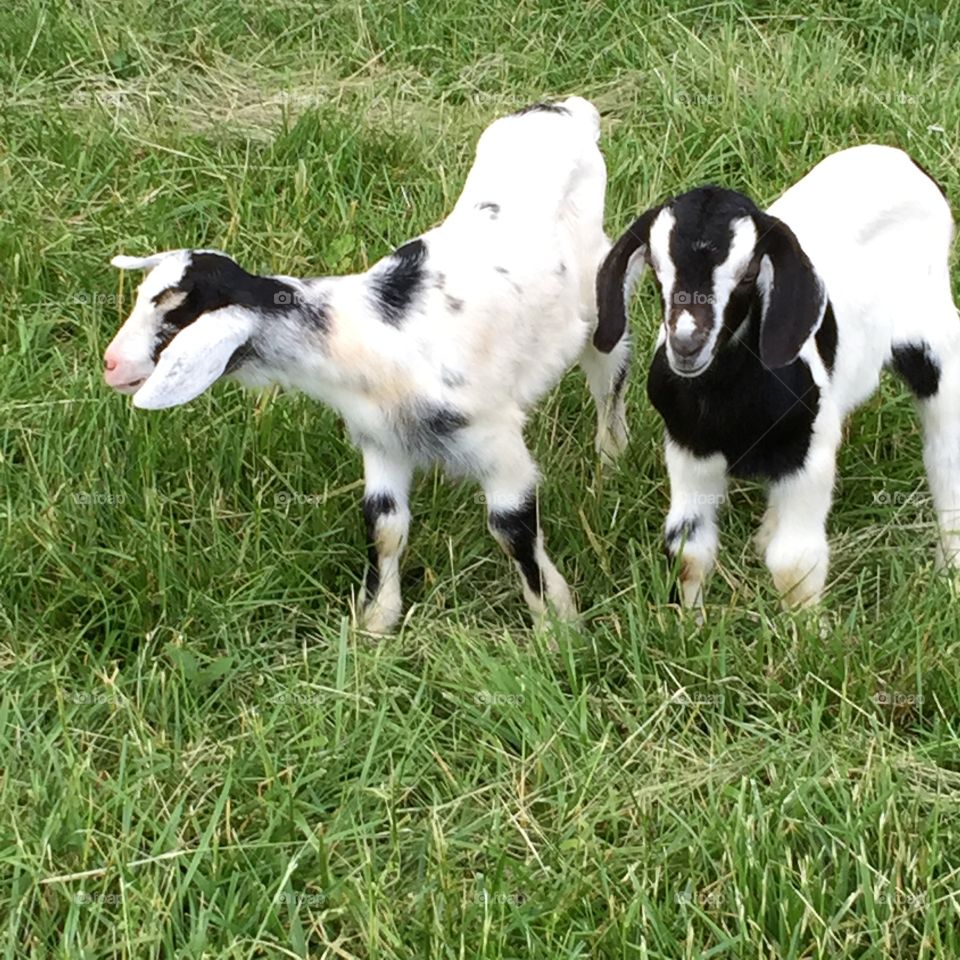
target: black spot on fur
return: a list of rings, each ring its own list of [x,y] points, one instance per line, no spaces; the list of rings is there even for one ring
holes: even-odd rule
[[[521,572],[530,588],[538,597],[543,595],[542,573],[536,559],[535,552],[538,525],[537,518],[537,499],[535,491],[530,491],[516,510],[490,512],[488,519],[489,525],[502,539],[508,553],[517,563]]]
[[[678,524],[666,530],[664,540],[669,555],[675,553],[682,543],[691,541],[694,537],[702,522],[700,517],[693,517],[683,520]]]
[[[427,255],[427,247],[422,239],[416,239],[401,246],[388,258],[373,278],[373,288],[383,320],[392,326],[399,327],[409,306],[420,290],[424,281],[424,265]]]
[[[418,461],[427,462],[446,459],[450,452],[458,431],[469,424],[468,418],[452,407],[422,404],[416,406],[401,418],[398,427],[407,449]]]
[[[457,430],[461,429],[468,424],[467,418],[461,413],[451,408],[442,407],[432,411],[422,418],[423,429],[439,437],[448,437]]]
[[[940,376],[940,364],[926,343],[896,346],[892,351],[892,367],[919,399],[926,399],[932,397],[938,392]]]
[[[911,157],[911,161],[927,178],[931,180],[938,189],[944,198],[947,198],[947,194],[946,190],[939,181],[936,180],[925,167],[916,160]]]
[[[486,210],[490,212],[490,217],[493,221],[497,219],[500,211],[500,205],[493,202],[481,202],[476,205],[478,210]]]
[[[464,301],[447,294],[445,298],[448,309],[454,313],[462,312],[464,305]]]
[[[443,367],[441,373],[441,378],[443,385],[452,388],[457,388],[466,385],[466,379],[462,373]]]
[[[545,102],[537,102],[528,105],[519,110],[515,115],[520,116],[534,112],[544,112],[565,115],[569,115],[569,110],[562,105]]]
[[[832,303],[828,300],[820,327],[816,333],[815,340],[818,352],[828,373],[832,375],[834,369],[838,339],[838,331],[834,313]]]
[[[177,334],[201,315],[210,311],[233,305],[255,310],[265,315],[286,313],[300,308],[298,303],[299,295],[294,287],[274,278],[257,276],[247,272],[226,255],[206,252],[192,252],[188,264],[178,285],[174,289],[186,295],[182,302],[164,315],[161,326],[154,343],[152,358],[156,363],[161,353]],[[168,291],[162,291],[155,300],[161,301]],[[320,317],[317,322],[325,329],[325,318]]]
[[[368,546],[368,567],[365,582],[365,600],[370,603],[375,597],[378,591],[380,583],[379,564],[379,555],[376,544],[376,534],[377,522],[381,516],[393,514],[396,510],[396,502],[393,496],[387,493],[378,493],[363,497],[363,511],[365,520]]]
[[[509,270],[502,266],[494,266],[495,271],[503,275],[509,275]]]

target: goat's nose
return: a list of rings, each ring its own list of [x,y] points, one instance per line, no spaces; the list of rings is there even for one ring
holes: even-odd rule
[[[109,372],[115,369],[118,365],[116,360],[110,357],[106,356],[104,358],[104,365],[105,371]]]

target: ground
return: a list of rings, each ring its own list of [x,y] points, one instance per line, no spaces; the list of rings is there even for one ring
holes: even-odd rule
[[[658,320],[653,285],[644,283],[632,308],[636,365],[627,396],[633,440],[618,469],[602,471],[592,448],[593,415],[581,376],[572,372],[533,417],[527,435],[544,471],[543,509],[549,549],[585,611],[578,627],[532,633],[514,574],[487,534],[478,490],[428,473],[416,484],[403,631],[382,641],[357,634],[350,610],[365,565],[359,460],[333,414],[295,395],[251,395],[227,383],[181,409],[146,414],[102,386],[100,355],[130,305],[132,277],[110,269],[109,257],[191,245],[225,248],[250,269],[308,275],[358,270],[441,219],[458,195],[480,130],[496,116],[541,99],[582,93],[600,106],[610,183],[606,224],[614,235],[651,202],[705,181],[736,187],[767,204],[829,151],[871,140],[906,147],[960,203],[960,7],[953,3],[784,0],[778,3],[363,3],[15,0],[0,13],[0,884],[3,957],[677,958],[960,957],[959,603],[933,571],[935,536],[912,401],[892,379],[848,424],[830,529],[834,563],[822,616],[785,616],[749,540],[762,515],[762,490],[735,483],[723,512],[721,555],[702,625],[673,608],[659,534],[668,499],[658,423],[642,386]]]

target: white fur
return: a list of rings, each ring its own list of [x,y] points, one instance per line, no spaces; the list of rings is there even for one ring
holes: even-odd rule
[[[612,387],[628,353],[625,338],[609,355],[598,352],[588,340],[596,323],[595,276],[609,245],[602,225],[606,170],[598,148],[599,114],[589,102],[574,96],[563,103],[566,115],[536,111],[497,119],[482,135],[462,195],[445,222],[425,234],[429,283],[396,327],[376,309],[376,285],[394,263],[389,256],[359,275],[311,280],[283,279],[297,288],[298,303],[324,309],[329,328],[320,334],[295,310],[256,324],[250,341],[262,359],[242,366],[235,376],[249,386],[276,384],[298,389],[338,410],[364,455],[367,497],[390,495],[398,509],[378,520],[375,532],[380,580],[376,597],[367,597],[365,623],[377,632],[391,628],[400,616],[399,558],[405,546],[408,526],[407,492],[414,467],[433,461],[481,480],[490,513],[517,508],[537,485],[537,470],[521,436],[527,413],[579,356],[598,409],[597,448],[606,459],[616,455],[627,441],[622,399]],[[159,260],[145,279],[135,309],[107,353],[137,377],[113,373],[116,387],[152,373],[148,347],[160,320],[150,298],[174,283],[189,254],[179,251]],[[418,444],[406,425],[423,408],[453,409],[468,422],[441,445]],[[542,570],[543,600],[523,584],[530,606],[539,612],[545,599],[564,617],[575,612],[566,584],[547,557],[538,531],[535,552]],[[196,378],[197,394],[207,387],[213,367],[228,358],[237,344],[230,338],[222,345],[207,345],[216,355]],[[191,389],[181,389],[171,402],[184,402]],[[160,367],[183,333],[161,354]]]

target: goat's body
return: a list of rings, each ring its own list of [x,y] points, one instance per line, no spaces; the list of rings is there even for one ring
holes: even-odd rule
[[[843,419],[876,391],[883,368],[889,367],[905,380],[917,398],[925,435],[924,458],[940,529],[939,557],[956,566],[960,557],[960,322],[951,292],[947,257],[954,229],[949,207],[937,184],[901,150],[873,145],[853,148],[828,157],[761,214],[744,196],[712,187],[691,191],[644,215],[617,244],[600,274],[615,331],[622,300],[616,286],[629,254],[644,241],[655,248],[665,303],[681,293],[683,307],[668,307],[648,379],[648,395],[667,425],[666,458],[671,484],[671,504],[664,531],[668,553],[680,557],[680,585],[685,602],[697,602],[717,551],[716,515],[730,475],[759,477],[769,483],[769,504],[757,540],[779,591],[790,606],[816,602],[825,586],[829,556],[826,529]],[[682,369],[685,337],[700,336],[694,345],[704,356],[708,329],[716,345],[713,357],[690,376]],[[781,349],[781,361],[765,363],[764,352]],[[684,287],[677,274],[704,287]],[[806,292],[794,302],[787,290]],[[731,268],[739,242],[739,267]]]
[[[493,123],[480,138],[475,162],[456,207],[442,224],[399,248],[362,274],[330,278],[252,277],[223,255],[206,254],[195,263],[189,250],[120,264],[160,268],[142,285],[136,309],[107,352],[125,361],[112,372],[117,388],[136,390],[134,403],[153,408],[183,402],[202,391],[223,370],[250,386],[278,384],[305,392],[340,412],[365,461],[364,511],[371,548],[364,622],[373,631],[389,630],[401,613],[399,566],[409,527],[408,492],[415,467],[439,462],[451,473],[472,476],[483,485],[490,531],[519,568],[525,597],[537,613],[549,602],[562,617],[575,612],[567,586],[545,553],[537,508],[537,469],[521,436],[526,414],[579,357],[598,408],[597,450],[609,458],[627,442],[622,395],[628,348],[625,337],[610,354],[601,354],[586,342],[596,324],[595,273],[609,245],[602,224],[606,171],[598,146],[599,114],[587,101],[574,97],[559,105],[539,105]],[[194,361],[180,343],[214,344],[221,328],[230,328],[229,355],[202,364],[206,380],[192,391],[185,372]],[[133,363],[124,354],[143,355],[150,334],[156,337],[153,360]],[[175,326],[155,314],[167,302],[178,311]],[[165,377],[178,383],[171,402],[164,397]],[[231,302],[231,290],[244,290],[244,303]]]

